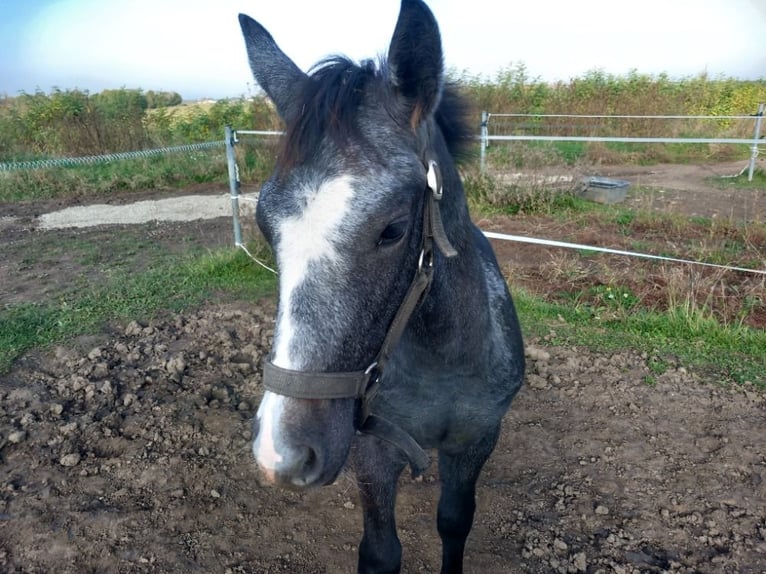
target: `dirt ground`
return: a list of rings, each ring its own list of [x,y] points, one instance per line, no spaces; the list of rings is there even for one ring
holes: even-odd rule
[[[0,380],[0,571],[11,573],[177,573],[329,573],[354,571],[362,522],[353,477],[343,474],[332,487],[300,493],[258,487],[250,447],[250,420],[261,396],[260,367],[271,341],[274,301],[218,302],[144,323],[135,321],[24,356]],[[554,346],[544,338],[527,340],[528,379],[506,418],[500,441],[479,482],[477,519],[467,547],[466,570],[477,573],[766,573],[766,392],[748,385],[727,388],[677,362],[660,375],[651,371],[650,358],[630,350],[608,354]],[[149,264],[155,244],[170,254],[231,243],[231,222],[226,218],[186,223],[116,226],[43,232],[35,228],[35,215],[56,207],[51,205],[4,206],[0,226],[0,297],[4,304],[44,300],[66,290],[87,269],[90,282],[105,277],[108,259],[121,255],[138,269]],[[402,477],[397,509],[405,572],[438,572],[440,549],[434,521],[439,479],[433,467],[419,482]],[[763,208],[764,192],[745,192],[725,200],[702,179],[685,187],[657,184],[657,198],[684,191],[682,205],[701,214],[748,218]],[[121,247],[94,254],[89,246],[119,242],[139,246],[134,252]],[[501,248],[501,265],[514,256]],[[59,247],[76,241],[77,250]]]

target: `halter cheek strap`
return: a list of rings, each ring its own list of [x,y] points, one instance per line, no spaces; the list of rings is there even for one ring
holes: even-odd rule
[[[417,270],[408,290],[389,327],[385,338],[375,359],[365,371],[330,373],[300,371],[284,369],[275,365],[269,360],[263,364],[263,384],[266,389],[281,395],[302,399],[335,399],[352,398],[361,400],[357,428],[358,432],[375,436],[399,448],[407,457],[414,477],[422,474],[430,464],[429,457],[412,437],[402,429],[389,421],[371,412],[371,405],[380,388],[383,371],[406,327],[412,314],[426,296],[433,277],[433,249],[434,243],[445,257],[454,257],[457,252],[447,238],[442,221],[439,204],[443,194],[441,174],[437,163],[432,160],[427,163],[427,184],[424,211],[422,244]]]
[[[429,189],[432,192],[426,202],[426,207],[430,212],[425,219],[424,226],[427,235],[429,234],[443,255],[449,258],[456,256],[457,252],[451,244],[445,232],[438,201],[439,202],[443,195],[443,189],[441,171],[438,165],[434,160],[429,160],[428,165],[427,180]]]

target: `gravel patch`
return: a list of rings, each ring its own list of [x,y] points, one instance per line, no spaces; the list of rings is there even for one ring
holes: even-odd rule
[[[161,199],[140,201],[125,205],[96,204],[70,207],[40,215],[37,220],[39,229],[48,230],[67,228],[80,228],[104,225],[139,224],[154,221],[173,221],[177,222],[231,216],[232,210],[230,195],[186,195]],[[252,195],[242,195],[240,201],[252,201],[258,196]]]

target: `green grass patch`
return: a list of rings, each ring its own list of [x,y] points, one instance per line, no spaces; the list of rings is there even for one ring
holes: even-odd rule
[[[86,197],[99,196],[114,192],[183,187],[191,184],[213,182],[224,185],[228,181],[225,151],[221,148],[184,154],[174,154],[117,161],[90,165],[6,172],[0,173],[0,202],[9,202],[39,200],[67,197]]]
[[[545,301],[517,288],[514,295],[522,323],[528,336],[546,337],[552,344],[583,346],[594,350],[613,351],[632,349],[649,354],[648,365],[651,373],[646,381],[650,383],[670,367],[666,357],[674,356],[687,366],[718,379],[722,383],[743,383],[748,381],[766,389],[766,331],[735,325],[725,326],[700,312],[677,309],[666,314],[642,309],[619,314],[618,318],[597,320],[591,309],[575,305],[564,305]],[[555,337],[550,337],[551,329],[555,331]]]
[[[70,197],[88,197],[101,196],[116,192],[125,192],[158,189],[177,189],[200,183],[209,183],[228,187],[228,169],[224,146],[191,152],[174,153],[79,166],[0,172],[0,202],[31,201]],[[241,178],[246,181],[263,181],[272,170],[274,161],[274,142],[265,140],[244,144],[238,148],[238,161]]]
[[[543,214],[548,215],[577,213],[592,210],[594,204],[578,198],[572,191],[557,189],[544,185],[530,187],[524,184],[506,183],[489,175],[476,172],[472,172],[464,175],[463,181],[466,195],[472,212],[488,215],[497,214],[517,215],[522,214]]]
[[[567,165],[574,165],[579,160],[584,157],[586,149],[586,142],[576,141],[559,141],[554,143],[554,147],[558,154]]]
[[[242,250],[222,249],[202,256],[186,257],[179,261],[162,263],[144,272],[115,276],[103,286],[67,294],[55,301],[42,304],[23,304],[0,311],[0,372],[7,371],[14,360],[30,349],[42,347],[82,334],[100,330],[104,324],[114,321],[149,318],[161,311],[176,311],[197,305],[219,292],[231,297],[253,299],[275,293],[276,277],[256,264]]]
[[[734,177],[712,177],[708,179],[710,183],[721,189],[743,189],[766,190],[766,170],[758,168],[753,171],[752,180],[748,181],[748,174],[747,170]]]

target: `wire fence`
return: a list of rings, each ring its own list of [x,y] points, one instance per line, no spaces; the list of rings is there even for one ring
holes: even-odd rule
[[[754,162],[757,155],[764,104],[760,104],[757,116],[717,116],[713,119],[755,119],[755,139],[729,138],[677,138],[586,136],[542,136],[536,135],[490,136],[487,129],[491,115],[486,112],[482,113],[481,132],[477,137],[482,145],[481,166],[483,172],[485,168],[485,149],[489,141],[530,140],[553,141],[561,140],[588,141],[618,141],[639,143],[715,143],[744,144],[752,146],[753,151],[748,179],[752,180]],[[687,264],[762,275],[766,275],[766,270],[753,269],[638,252],[612,249],[608,247],[588,245],[537,238],[495,233],[483,231],[485,235],[491,239],[529,243],[551,247],[599,252],[631,257],[681,264]],[[279,136],[282,132],[259,130],[236,130],[227,125],[225,133],[232,207],[235,245],[245,250],[256,263],[276,273],[275,271],[249,253],[243,242],[239,213],[240,189],[239,173],[234,150],[240,135],[264,136],[268,137]],[[569,118],[598,118],[711,119],[711,116],[618,116],[596,115],[587,116],[555,115],[546,117]],[[523,117],[542,117],[538,114],[497,114],[498,116]]]
[[[215,141],[143,150],[77,157],[42,159],[17,162],[0,162],[0,172],[17,171],[27,171],[41,169],[47,169],[63,167],[73,167],[158,156],[167,154],[191,152],[224,146],[225,142],[221,140]]]
[[[753,116],[629,116],[587,115],[583,116],[567,115],[513,114],[482,114],[481,132],[477,137],[482,146],[481,167],[485,167],[485,149],[490,141],[617,141],[639,143],[718,143],[751,145],[753,150],[748,178],[752,180],[754,162],[758,152],[764,104],[760,104],[758,114]],[[755,133],[753,139],[734,138],[676,138],[597,136],[498,135],[490,135],[488,129],[489,121],[492,116],[523,118],[549,118],[628,119],[645,118],[660,119],[755,119]],[[45,159],[17,162],[0,162],[0,172],[81,166],[150,157],[167,154],[190,152],[225,146],[227,158],[235,246],[248,251],[243,241],[239,210],[241,200],[239,172],[235,150],[239,135],[266,137],[280,136],[282,132],[266,130],[236,130],[227,125],[223,140],[151,149],[81,157]],[[628,256],[715,267],[764,275],[766,270],[748,269],[634,252],[612,250],[606,247],[575,244],[544,239],[485,233],[497,239],[535,243],[542,245],[580,250],[585,249]],[[259,264],[264,264],[256,259]]]
[[[481,170],[486,172],[486,151],[491,141],[508,142],[516,141],[571,142],[593,142],[647,144],[707,144],[746,145],[751,153],[748,168],[748,181],[752,181],[756,160],[760,152],[761,134],[766,103],[760,103],[756,112],[750,115],[700,116],[663,115],[551,114],[482,112],[480,127],[481,155]],[[711,137],[695,133],[693,123],[708,123],[714,121],[720,123],[734,122],[728,128],[729,137]],[[649,135],[637,136],[623,134],[658,130],[659,122],[674,122],[675,128],[670,131],[675,134],[670,137]],[[512,122],[490,134],[491,118],[515,120],[522,120],[527,123]],[[492,128],[499,128],[498,122],[492,122]],[[751,138],[741,135],[750,132]],[[594,121],[598,123],[584,123]]]

